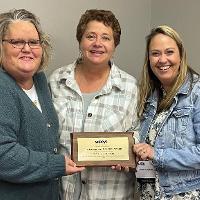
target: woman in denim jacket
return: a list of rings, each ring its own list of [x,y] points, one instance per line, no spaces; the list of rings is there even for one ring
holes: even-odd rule
[[[134,145],[133,149],[140,161],[138,166],[139,181],[140,199],[179,200],[199,199],[200,193],[200,87],[199,74],[189,67],[186,60],[186,53],[179,35],[176,31],[166,25],[155,27],[147,37],[146,53],[146,57],[143,69],[140,85],[140,97],[138,107],[138,114],[140,118],[141,125],[140,130],[140,141],[141,143]],[[144,174],[145,170],[150,172]]]

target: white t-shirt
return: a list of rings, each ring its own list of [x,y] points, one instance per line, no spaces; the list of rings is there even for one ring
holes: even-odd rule
[[[42,112],[41,106],[39,101],[38,98],[38,97],[34,84],[33,84],[32,88],[28,90],[23,89],[23,90],[31,100],[36,107]]]

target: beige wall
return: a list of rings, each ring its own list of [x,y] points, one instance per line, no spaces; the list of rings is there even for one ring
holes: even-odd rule
[[[54,51],[53,58],[47,71],[48,76],[54,69],[72,62],[77,58],[79,52],[78,49],[78,44],[75,37],[75,33],[77,24],[81,15],[86,9],[95,8],[112,10],[116,16],[118,18],[122,28],[121,44],[117,48],[114,58],[115,63],[123,69],[133,75],[138,76],[143,62],[144,46],[144,37],[148,31],[150,26],[150,13],[151,1],[147,0],[75,0],[7,0],[5,1],[1,0],[0,5],[0,12],[9,10],[13,8],[25,8],[35,13],[40,19],[43,26],[48,33],[50,33],[53,41]]]
[[[78,57],[78,44],[75,37],[75,33],[77,24],[81,15],[86,9],[95,8],[109,9],[113,11],[121,24],[122,30],[121,43],[117,48],[114,58],[115,63],[123,69],[138,78],[142,67],[145,48],[145,36],[149,33],[150,28],[162,24],[167,24],[175,28],[179,32],[183,39],[188,55],[189,64],[200,73],[199,63],[200,47],[200,25],[199,21],[200,17],[200,11],[199,13],[200,4],[199,0],[128,0],[16,0],[0,0],[0,12],[9,10],[13,8],[25,8],[35,13],[40,19],[45,31],[49,33],[52,39],[54,50],[52,60],[47,70],[47,75],[49,75],[54,69],[72,62]]]

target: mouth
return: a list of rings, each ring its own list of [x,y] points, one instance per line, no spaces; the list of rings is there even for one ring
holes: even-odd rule
[[[169,69],[171,66],[172,65],[165,65],[163,66],[158,66],[159,70],[165,71]]]
[[[33,57],[27,56],[22,56],[18,59],[20,59],[24,61],[28,61],[33,60]]]
[[[90,50],[90,53],[94,54],[101,55],[105,52],[104,51],[94,50]]]

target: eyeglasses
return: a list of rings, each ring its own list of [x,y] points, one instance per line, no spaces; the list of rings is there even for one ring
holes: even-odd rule
[[[93,33],[89,33],[84,36],[90,41],[96,41],[98,36],[99,35]],[[101,41],[103,42],[107,42],[112,40],[112,36],[107,34],[104,34],[99,36]]]
[[[24,48],[24,47],[27,43],[31,49],[37,49],[41,47],[41,41],[39,40],[35,40],[33,39],[28,41],[15,39],[5,39],[1,41],[6,42],[7,42],[13,46],[15,48],[20,49]]]

